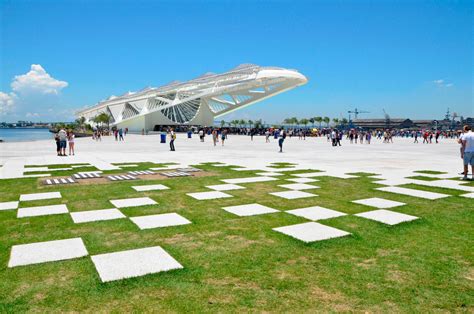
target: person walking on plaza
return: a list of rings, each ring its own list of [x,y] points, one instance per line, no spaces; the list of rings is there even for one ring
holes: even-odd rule
[[[271,141],[269,139],[270,135],[270,131],[267,129],[265,133],[266,143],[268,143]]]
[[[465,125],[463,129],[465,133],[461,135],[459,140],[461,143],[461,157],[463,158],[464,166],[463,180],[468,180],[468,170],[469,164],[471,167],[471,178],[474,179],[474,134],[471,129],[470,125]]]
[[[74,142],[75,136],[72,130],[68,134],[68,141],[69,151],[69,155],[75,155],[74,147],[75,143]]]
[[[119,141],[124,141],[123,133],[123,129],[121,127],[118,131],[119,137]]]
[[[416,130],[414,133],[414,143],[418,143],[418,133]]]
[[[173,129],[170,129],[170,151],[175,151],[175,149],[174,142],[176,138],[176,134]]]
[[[280,134],[280,137],[278,142],[280,150],[278,151],[281,153],[284,151],[282,150],[284,141],[286,138],[286,134],[285,130],[282,130]]]
[[[227,138],[227,130],[222,130],[221,135],[222,146],[224,146],[224,143]]]
[[[64,129],[60,129],[60,130],[58,133],[60,145],[60,156],[66,156],[66,152],[65,154],[67,143],[67,134],[65,130]]]
[[[216,130],[214,129],[212,132],[213,145],[216,146],[217,140],[218,135]]]

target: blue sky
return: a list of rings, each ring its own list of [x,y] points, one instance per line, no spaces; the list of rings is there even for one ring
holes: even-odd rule
[[[222,72],[242,63],[277,66],[297,69],[309,78],[308,84],[228,115],[224,119],[262,119],[267,122],[276,122],[290,116],[305,117],[318,116],[347,117],[347,110],[355,108],[370,111],[365,117],[382,117],[384,108],[392,117],[441,118],[448,107],[463,116],[474,116],[473,87],[473,2],[465,1],[168,1],[12,1],[0,0],[0,68],[0,121],[33,120],[37,121],[72,120],[74,110],[108,97],[150,86],[158,86],[173,80],[187,80],[209,71]]]

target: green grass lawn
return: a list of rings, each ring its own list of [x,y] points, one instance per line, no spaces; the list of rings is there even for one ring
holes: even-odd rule
[[[225,192],[235,197],[225,199],[197,201],[185,193],[207,191],[205,185],[222,184],[218,179],[247,176],[249,174],[203,164],[202,169],[212,172],[210,176],[119,182],[97,185],[40,186],[37,178],[0,180],[0,202],[18,200],[20,194],[53,191],[60,191],[64,198],[20,203],[20,207],[65,203],[71,212],[87,210],[111,208],[110,199],[148,196],[157,201],[158,205],[120,209],[127,216],[175,212],[192,221],[191,225],[141,230],[128,219],[74,224],[68,214],[17,219],[15,210],[0,211],[0,312],[56,312],[73,311],[106,312],[144,311],[151,312],[236,312],[261,311],[282,312],[347,311],[395,312],[474,311],[474,306],[474,208],[472,199],[460,197],[461,191],[412,185],[407,187],[450,194],[450,197],[432,201],[374,190],[378,186],[367,176],[350,179],[318,177],[320,181],[312,184],[322,188],[307,191],[320,196],[296,200],[287,200],[273,196],[268,192],[283,191],[278,185],[291,182],[282,180],[302,170],[287,172],[276,181],[243,184],[247,189]],[[160,245],[182,265],[184,269],[102,284],[89,257],[34,265],[7,268],[12,245],[69,238],[81,237],[91,255]],[[254,202],[281,210],[286,210],[317,205],[350,214],[320,222],[350,232],[351,236],[307,244],[276,232],[272,228],[301,223],[307,220],[283,212],[249,217],[239,217],[222,210],[223,206],[247,204]],[[351,215],[373,209],[350,201],[376,196],[408,204],[392,210],[420,217],[418,220],[391,227]],[[170,190],[143,192],[136,192],[131,185],[164,183]]]

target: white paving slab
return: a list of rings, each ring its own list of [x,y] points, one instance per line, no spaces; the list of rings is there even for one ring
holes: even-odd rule
[[[50,169],[47,167],[25,167],[24,170],[24,172],[38,172],[47,171]]]
[[[259,176],[257,177],[248,177],[242,178],[228,179],[220,180],[223,182],[231,184],[253,183],[258,182],[262,182],[278,180],[276,178],[263,176]]]
[[[461,195],[460,196],[468,198],[474,198],[474,193],[470,193]]]
[[[435,187],[443,188],[452,189],[468,192],[474,192],[474,186],[464,186],[462,185],[463,181],[447,180],[437,180],[433,181],[419,180],[412,180],[412,183],[415,184],[424,186]]]
[[[26,194],[21,194],[20,197],[20,201],[26,201],[39,200],[50,199],[61,198],[61,196],[60,192],[48,192],[44,193],[40,193]]]
[[[233,184],[222,184],[218,185],[214,185],[206,186],[208,188],[217,191],[225,191],[234,190],[245,189],[245,187]]]
[[[148,229],[164,227],[191,224],[189,220],[176,213],[168,213],[164,214],[150,215],[142,216],[130,217],[131,221],[137,225],[141,229]]]
[[[49,262],[72,259],[87,256],[88,254],[87,250],[81,238],[73,238],[69,239],[32,243],[30,244],[14,245],[11,250],[11,254],[8,267],[12,267]]]
[[[126,218],[126,216],[116,208],[110,209],[92,210],[88,211],[72,212],[70,213],[74,223],[82,223],[98,221],[111,220],[122,218]]]
[[[224,210],[228,212],[232,213],[238,216],[249,216],[265,214],[278,212],[280,211],[266,206],[255,203],[252,204],[248,204],[235,206],[223,207]]]
[[[339,229],[323,225],[314,221],[305,223],[287,226],[275,228],[273,230],[287,235],[302,241],[305,242],[311,242],[325,240],[350,235],[350,233]]]
[[[110,200],[110,201],[115,207],[120,208],[129,207],[133,207],[149,205],[154,205],[158,203],[152,199],[148,197],[140,197],[138,198],[130,198],[124,199]]]
[[[321,176],[327,176],[328,174],[324,172],[309,172],[305,173],[293,174],[291,175],[294,176],[302,178],[309,178]]]
[[[283,198],[288,199],[295,199],[313,197],[318,196],[318,195],[301,191],[293,190],[289,190],[291,191],[273,192],[269,193],[269,194]]]
[[[315,221],[320,220],[334,218],[342,216],[345,216],[346,214],[341,212],[326,208],[318,206],[312,206],[314,207],[309,207],[290,210],[286,211],[286,213],[287,213]]]
[[[108,282],[128,278],[137,277],[160,272],[184,268],[175,259],[159,246],[145,248],[90,256],[97,270],[102,282]]]
[[[53,205],[41,206],[29,207],[19,208],[17,213],[17,217],[20,218],[29,217],[42,216],[46,215],[63,214],[68,213],[68,209],[66,205],[64,204],[61,204],[57,205]]]
[[[211,191],[207,192],[203,192],[191,193],[187,193],[187,195],[192,197],[198,200],[207,200],[216,199],[233,197],[234,196],[218,191]]]
[[[399,194],[405,195],[422,198],[432,200],[438,199],[450,196],[450,195],[438,193],[430,192],[399,187],[389,186],[391,187],[387,187],[377,188],[377,190]]]
[[[354,203],[360,204],[364,205],[378,208],[383,209],[396,207],[406,205],[405,203],[390,200],[379,198],[367,198],[369,199],[364,199],[352,201]]]
[[[2,210],[6,210],[17,209],[19,204],[19,202],[17,201],[11,201],[9,202],[0,202],[0,211]]]
[[[361,217],[380,222],[386,224],[391,225],[395,225],[400,223],[414,220],[418,219],[418,217],[400,213],[388,210],[382,209],[377,210],[356,214],[355,216]]]
[[[285,180],[297,183],[310,183],[319,181],[318,179],[306,178],[289,178],[291,179],[287,179]]]
[[[301,183],[295,183],[291,184],[277,185],[280,187],[293,190],[299,190],[314,189],[318,189],[321,187],[312,185]]]
[[[162,190],[166,190],[170,188],[166,186],[161,184],[157,184],[153,185],[147,185],[137,186],[133,186],[131,187],[137,191],[147,191]]]
[[[284,174],[277,172],[258,172],[260,173],[256,173],[256,175],[263,176],[270,176],[268,177],[276,176],[280,176],[284,175]]]

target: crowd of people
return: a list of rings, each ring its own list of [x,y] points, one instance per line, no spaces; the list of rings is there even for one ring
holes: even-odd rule
[[[328,128],[319,130],[301,129],[294,128],[292,129],[264,128],[255,129],[241,128],[200,128],[197,132],[201,142],[205,142],[205,137],[210,136],[215,147],[220,142],[222,147],[230,134],[249,135],[252,142],[255,135],[260,135],[265,137],[265,142],[269,143],[271,138],[278,139],[279,152],[283,152],[283,145],[286,138],[289,137],[298,136],[299,140],[306,140],[306,137],[320,137],[325,136],[332,146],[342,146],[341,143],[344,137],[350,144],[371,144],[373,137],[386,143],[393,143],[393,137],[413,138],[413,143],[419,143],[419,138],[423,138],[423,144],[439,143],[439,138],[457,139],[461,147],[461,158],[463,159],[464,169],[463,168],[464,179],[467,179],[468,167],[470,165],[474,173],[474,134],[469,126],[465,125],[462,132],[457,131],[421,130],[403,131],[405,130],[381,130],[369,131],[354,129],[347,130],[331,129]],[[66,156],[66,151],[69,147],[69,155],[75,155],[74,144],[75,135],[73,131],[62,128],[55,135],[56,148],[58,156]],[[98,129],[93,129],[92,140],[101,141],[103,135],[108,135],[113,134],[116,141],[123,141],[128,132],[128,128],[113,128],[110,133],[108,130]],[[176,132],[172,127],[167,130],[170,140],[170,151],[175,151]],[[188,134],[192,133],[189,129]]]

